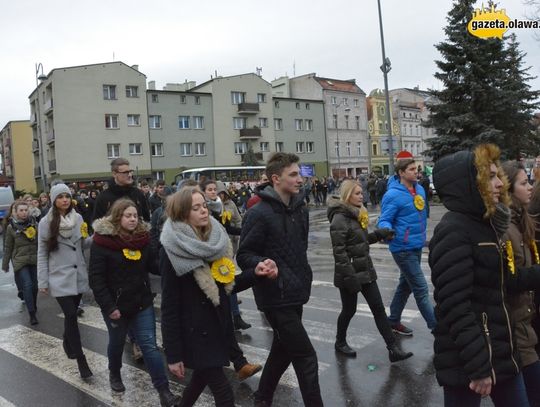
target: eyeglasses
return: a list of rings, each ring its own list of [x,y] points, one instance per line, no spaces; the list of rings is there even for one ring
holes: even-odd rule
[[[116,171],[116,173],[126,175],[135,173],[134,172],[134,170],[127,170],[125,171]]]

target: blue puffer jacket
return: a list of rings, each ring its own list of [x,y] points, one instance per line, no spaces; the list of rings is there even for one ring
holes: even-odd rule
[[[396,234],[389,246],[392,253],[410,250],[419,249],[423,247],[426,237],[427,214],[425,208],[421,211],[417,210],[412,196],[405,186],[400,183],[398,176],[394,176],[388,180],[388,189],[383,198],[381,208],[381,213],[378,224],[378,228],[389,228],[395,230]],[[423,187],[415,183],[416,194],[422,196],[425,202],[426,196]]]

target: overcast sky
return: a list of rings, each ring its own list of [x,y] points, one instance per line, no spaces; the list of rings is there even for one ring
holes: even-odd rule
[[[168,82],[183,82],[187,79],[202,83],[217,71],[219,75],[226,76],[255,71],[256,67],[262,67],[262,76],[269,81],[284,75],[292,76],[315,72],[320,76],[344,79],[356,78],[358,86],[368,93],[374,88],[383,87],[380,41],[376,0],[277,0],[264,2],[259,0],[157,0],[152,2],[137,0],[97,0],[84,2],[69,0],[51,0],[44,2],[18,0],[3,2],[1,10],[0,39],[0,75],[2,87],[0,94],[0,129],[10,120],[30,119],[28,96],[35,87],[35,63],[42,62],[46,75],[54,68],[115,61],[121,61],[129,65],[137,64],[149,80],[155,80],[158,90]],[[436,70],[434,61],[440,57],[433,45],[444,39],[443,30],[452,0],[381,0],[387,55],[393,64],[389,77],[389,88],[405,87],[440,88],[433,75]],[[540,43],[529,30],[515,30],[534,76],[540,76]],[[511,18],[523,18],[528,10],[521,0],[501,0],[498,8],[505,8]],[[540,78],[532,82],[533,88],[540,89]]]

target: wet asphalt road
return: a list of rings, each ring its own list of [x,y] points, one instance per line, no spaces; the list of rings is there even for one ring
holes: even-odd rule
[[[414,356],[406,361],[390,364],[384,343],[377,330],[366,303],[360,295],[357,314],[351,323],[348,333],[349,344],[359,352],[356,359],[344,358],[334,352],[335,327],[340,308],[339,292],[333,285],[333,264],[327,220],[323,209],[313,208],[311,216],[309,258],[314,272],[314,281],[311,300],[304,308],[304,323],[318,355],[321,390],[326,406],[443,406],[442,391],[436,382],[432,363],[433,353],[433,340],[411,296],[403,316],[403,323],[414,330],[414,337],[398,338],[403,349],[414,352]],[[12,274],[0,274],[0,406],[34,407],[41,406],[155,406],[159,404],[143,365],[132,361],[128,344],[125,349],[123,375],[127,391],[121,396],[113,395],[108,385],[108,374],[106,357],[107,333],[98,309],[90,294],[84,297],[85,315],[79,319],[82,340],[94,377],[85,382],[79,378],[75,361],[67,360],[61,349],[63,325],[60,309],[55,300],[40,295],[38,302],[39,325],[30,327],[25,307],[17,297]],[[263,364],[271,343],[272,333],[262,316],[256,309],[252,294],[250,290],[240,294],[243,318],[254,326],[236,335],[249,361]],[[398,271],[386,246],[378,243],[370,248],[378,276],[378,282],[385,305],[389,304],[397,281]],[[303,406],[294,372],[291,367],[284,376],[276,392],[274,406]],[[238,407],[253,405],[252,393],[256,390],[260,373],[239,384],[233,370],[227,369],[226,373],[233,387]],[[428,237],[444,212],[442,207],[432,207],[432,216],[428,225]],[[210,394],[206,391],[197,406],[210,406],[214,404]],[[184,384],[171,378],[173,392],[181,393]],[[426,248],[422,265],[429,282]],[[159,293],[159,279],[153,278],[154,290]],[[371,224],[376,220],[377,212],[370,209]],[[159,320],[159,294],[156,303]],[[483,406],[491,406],[490,401],[484,401]]]

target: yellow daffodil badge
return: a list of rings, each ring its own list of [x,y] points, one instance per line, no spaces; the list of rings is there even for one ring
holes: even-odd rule
[[[81,235],[83,238],[87,238],[89,236],[88,229],[88,224],[86,222],[82,222],[80,229]]]
[[[211,264],[211,274],[214,279],[219,282],[226,284],[230,283],[234,281],[235,275],[235,265],[230,259],[226,257],[222,257],[222,258],[215,261]]]
[[[540,264],[540,258],[536,242],[535,240],[531,240],[530,245],[533,256],[533,260],[535,264]]]
[[[369,220],[369,216],[367,212],[368,211],[360,211],[358,218],[358,220],[363,230],[368,228]]]
[[[23,232],[26,237],[30,240],[34,240],[36,236],[36,230],[34,226],[28,226]]]
[[[224,210],[222,214],[221,215],[221,223],[224,225],[232,220],[232,213],[229,211]]]
[[[422,196],[418,194],[414,196],[414,205],[417,210],[420,211],[424,210],[425,206],[425,202]]]
[[[142,255],[140,250],[132,250],[127,248],[122,250],[125,257],[129,260],[136,261],[140,260]]]
[[[512,244],[510,240],[506,240],[506,250],[508,266],[509,270],[511,274],[515,274],[515,267],[513,249]]]

